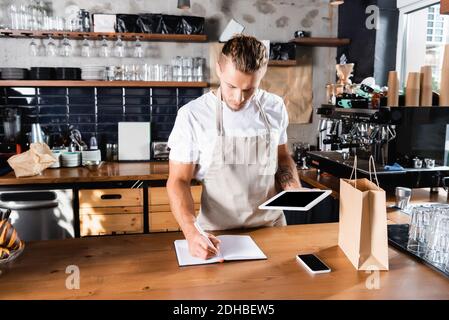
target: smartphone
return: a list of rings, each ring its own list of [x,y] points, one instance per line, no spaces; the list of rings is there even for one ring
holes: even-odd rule
[[[297,261],[301,263],[308,271],[314,274],[324,273],[328,273],[332,270],[323,262],[317,257],[313,254],[300,254],[296,256]]]

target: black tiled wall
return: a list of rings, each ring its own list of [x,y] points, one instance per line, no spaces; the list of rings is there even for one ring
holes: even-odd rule
[[[72,87],[68,88],[52,87],[33,88],[25,87],[0,87],[0,109],[10,106],[19,106],[22,114],[22,134],[30,131],[31,123],[36,122],[40,123],[46,133],[50,134],[50,144],[60,136],[67,136],[68,129],[71,124],[82,132],[83,140],[88,143],[91,136],[96,135],[101,146],[107,143],[117,143],[118,138],[117,129],[117,123],[123,121],[136,121],[151,122],[152,134],[152,141],[167,141],[175,120],[178,109],[191,100],[195,99],[203,94],[203,88],[165,88],[105,87]],[[0,136],[3,136],[3,123],[0,122]]]

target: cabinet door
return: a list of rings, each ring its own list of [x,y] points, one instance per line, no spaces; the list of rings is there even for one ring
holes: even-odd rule
[[[172,212],[170,211],[164,211],[164,206],[153,206],[149,208],[149,224],[150,224],[149,228],[150,232],[180,231],[180,227],[177,222]],[[199,204],[195,204],[195,215],[198,215],[199,211]]]
[[[171,212],[170,211],[166,212],[161,211],[159,212],[150,212],[150,217],[149,221],[150,225],[150,232],[157,232],[174,231],[178,231],[181,229],[180,228],[175,218]]]
[[[169,205],[169,200],[167,191],[166,187],[150,187],[149,190],[149,202],[150,206],[159,205]],[[191,186],[191,190],[194,203],[199,204],[201,201],[201,196],[202,186]]]
[[[79,190],[79,196],[80,208],[86,207],[90,208],[95,207],[106,207],[125,206],[129,207],[136,206],[143,206],[143,193],[142,189],[136,189],[119,188],[115,189],[107,189]]]
[[[149,228],[150,232],[180,231],[180,228],[174,216],[171,211],[169,203],[168,195],[166,187],[149,187]],[[201,194],[202,186],[191,186],[192,195],[194,202],[195,214],[197,215],[199,213],[201,198]]]

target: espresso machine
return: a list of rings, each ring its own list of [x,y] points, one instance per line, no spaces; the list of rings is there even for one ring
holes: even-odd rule
[[[375,167],[381,186],[385,189],[393,189],[397,186],[413,188],[432,187],[440,187],[444,177],[449,176],[449,108],[441,107],[384,107],[377,109],[363,109],[337,108],[332,105],[324,105],[316,111],[321,117],[318,133],[318,139],[319,151],[312,151],[308,153],[311,165],[322,171],[328,172],[338,177],[348,178],[352,171],[355,155],[358,161],[358,177],[369,177],[369,159],[372,155],[375,160]]]

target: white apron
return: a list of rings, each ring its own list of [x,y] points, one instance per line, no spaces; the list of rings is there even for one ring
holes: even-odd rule
[[[206,230],[221,230],[267,226],[281,226],[286,225],[285,217],[282,211],[276,210],[259,210],[258,206],[276,194],[275,185],[275,175],[277,168],[277,144],[278,138],[274,137],[265,112],[256,98],[255,102],[264,121],[266,130],[262,134],[251,137],[241,137],[225,136],[223,128],[223,108],[220,87],[217,91],[218,101],[216,111],[217,138],[214,148],[212,160],[202,182],[203,186],[202,191],[200,211],[197,222]]]

